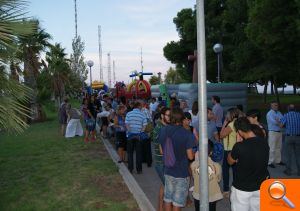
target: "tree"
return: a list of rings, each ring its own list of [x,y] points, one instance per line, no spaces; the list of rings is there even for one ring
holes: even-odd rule
[[[195,10],[191,9],[184,9],[177,13],[177,17],[174,18],[173,21],[176,26],[180,39],[179,41],[174,41],[168,42],[164,48],[163,47],[164,55],[166,59],[176,65],[176,69],[180,75],[180,77],[190,82],[192,78],[192,70],[188,68],[188,55],[192,55],[197,46],[197,42],[196,37],[197,37],[196,28],[196,21],[195,14],[196,16]]]
[[[156,76],[152,75],[149,80],[149,83],[152,85],[156,85],[160,83],[159,78]]]
[[[24,76],[24,81],[26,85],[33,89],[32,95],[30,99],[31,121],[45,121],[45,116],[43,115],[41,103],[37,101],[37,92],[38,94],[37,85],[37,79],[43,66],[46,66],[45,62],[41,59],[41,53],[47,49],[50,45],[49,40],[52,37],[45,30],[40,28],[38,20],[32,20],[38,27],[36,32],[29,37],[24,38],[20,39],[21,57],[24,63],[24,68],[23,72]]]
[[[249,22],[247,28],[246,27],[248,37],[256,46],[260,50],[262,59],[260,64],[256,65],[268,72],[268,80],[271,80],[274,84],[278,103],[279,101],[279,96],[277,90],[278,84],[284,82],[281,79],[283,75],[296,76],[300,74],[294,74],[297,66],[297,53],[300,46],[299,37],[299,31],[297,31],[297,20],[299,17],[299,11],[297,7],[296,1],[272,0],[255,0],[250,4],[249,13]],[[285,78],[288,82],[292,82],[294,77]]]
[[[167,84],[177,84],[185,82],[181,77],[179,73],[175,69],[171,68],[170,67],[165,76],[164,82]]]
[[[80,88],[82,84],[87,78],[88,71],[86,63],[84,62],[84,58],[83,54],[85,46],[84,42],[82,41],[80,36],[78,36],[73,39],[72,44],[73,53],[70,56],[70,65],[72,72],[72,76],[71,74],[72,79],[72,83],[75,89],[76,89]]]
[[[29,110],[26,106],[31,90],[31,89],[21,84],[16,80],[11,80],[7,73],[7,66],[9,63],[9,58],[16,49],[18,39],[27,37],[36,31],[36,24],[28,21],[23,15],[25,8],[25,1],[11,0],[0,0],[0,71],[0,120],[0,129],[2,130],[14,132],[21,132],[28,126],[24,120],[24,117],[28,117]]]
[[[56,44],[50,47],[50,51],[46,53],[46,60],[48,64],[48,65],[45,71],[47,71],[49,76],[52,89],[54,93],[53,93],[56,100],[58,107],[62,101],[62,100],[65,95],[65,89],[69,82],[70,82],[69,79],[71,74],[71,70],[68,61],[66,57],[67,55],[64,48],[62,48],[60,44],[56,43]]]

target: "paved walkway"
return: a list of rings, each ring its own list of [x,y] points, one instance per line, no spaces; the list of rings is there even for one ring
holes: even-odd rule
[[[155,171],[154,167],[149,167],[148,168],[146,164],[143,164],[143,173],[141,174],[137,174],[134,170],[133,175],[133,176],[150,201],[152,203],[153,207],[157,208],[158,200],[158,196],[159,188],[161,184],[160,180]],[[270,172],[272,178],[300,178],[300,177],[294,176],[289,176],[291,177],[286,176],[283,172],[285,168],[283,167],[285,166],[279,166],[279,165],[275,167],[277,168],[269,168],[269,172]],[[230,204],[229,199],[223,199],[217,203],[217,210],[222,211],[230,211]],[[190,206],[192,207],[182,209],[185,211],[190,211],[194,210],[194,205]],[[296,169],[295,163],[294,165],[295,167],[292,169]]]

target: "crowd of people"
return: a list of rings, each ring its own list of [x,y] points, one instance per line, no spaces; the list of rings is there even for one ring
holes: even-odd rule
[[[194,199],[195,210],[199,210],[200,197],[199,188],[199,176],[198,143],[205,140],[199,140],[199,122],[198,101],[194,102],[190,111],[186,100],[179,101],[175,96],[171,96],[171,102],[169,106],[160,98],[152,98],[149,102],[140,100],[133,100],[126,103],[126,99],[117,100],[105,95],[101,96],[93,95],[83,99],[81,110],[85,124],[84,142],[96,141],[96,129],[104,138],[114,137],[116,147],[119,157],[119,163],[123,162],[128,165],[128,170],[132,173],[143,174],[143,162],[150,168],[154,162],[154,167],[161,181],[161,186],[158,192],[159,198],[158,210],[179,210],[187,205],[190,200],[189,191]],[[212,100],[213,107],[207,109],[208,160],[209,210],[215,211],[217,202],[223,198],[230,198],[231,211],[259,210],[259,202],[260,198],[259,191],[261,183],[270,177],[268,168],[276,168],[276,165],[285,165],[285,175],[292,175],[292,156],[295,155],[297,167],[297,175],[300,176],[300,115],[292,104],[288,106],[288,112],[282,116],[275,101],[270,104],[270,111],[266,114],[267,125],[261,124],[261,113],[257,108],[244,112],[242,106],[236,106],[224,111],[222,106],[220,97],[213,95]],[[83,131],[74,126],[80,124],[80,113],[63,102],[61,109],[65,108],[68,121],[61,121],[62,125],[68,123],[66,134],[82,135]],[[285,136],[286,155],[286,161],[282,162],[282,140]]]

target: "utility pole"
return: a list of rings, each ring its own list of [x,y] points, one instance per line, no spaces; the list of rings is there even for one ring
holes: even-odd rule
[[[78,1],[74,0],[75,6],[75,38],[77,38],[77,2]]]
[[[102,57],[102,50],[101,35],[101,27],[102,26],[98,25],[98,34],[99,50],[99,56],[100,72],[100,82],[104,81],[103,80],[103,72]]]
[[[113,84],[117,83],[116,82],[115,68],[115,62],[113,59]]]
[[[143,60],[142,47],[141,48],[141,71],[143,74]]]
[[[108,58],[108,63],[107,67],[108,71],[108,87],[111,88],[111,64],[110,57],[110,53],[107,54]]]

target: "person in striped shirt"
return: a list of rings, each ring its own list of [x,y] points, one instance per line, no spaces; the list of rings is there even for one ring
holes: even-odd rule
[[[127,130],[127,142],[128,164],[128,168],[131,173],[133,172],[134,165],[133,160],[133,155],[134,149],[136,152],[136,169],[138,174],[142,174],[142,144],[141,135],[143,131],[144,131],[147,124],[147,119],[143,112],[141,111],[142,107],[142,105],[140,101],[135,101],[133,110],[127,113],[125,120],[125,122]]]
[[[283,118],[281,119],[280,124],[281,127],[285,127],[286,131],[286,135],[285,139],[287,147],[287,157],[286,170],[283,172],[287,175],[291,175],[292,171],[292,153],[294,153],[296,159],[297,169],[297,175],[300,176],[300,113],[295,111],[295,106],[291,103],[288,107],[288,113],[284,114]]]

